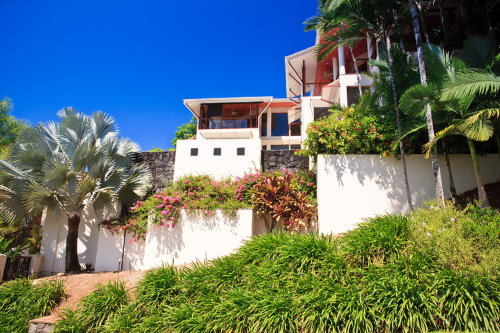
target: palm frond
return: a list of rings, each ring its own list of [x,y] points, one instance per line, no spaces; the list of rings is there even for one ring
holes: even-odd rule
[[[425,144],[422,148],[423,152],[425,152],[425,158],[429,158],[430,154],[436,145],[439,140],[447,136],[461,134],[458,128],[455,124],[452,124],[441,131],[437,132],[433,140]]]
[[[101,111],[97,111],[92,114],[90,122],[90,126],[92,130],[92,141],[95,142],[98,140],[104,140],[110,136],[114,136],[118,135],[116,122],[113,117],[109,116]]]
[[[404,92],[400,99],[399,105],[402,111],[406,114],[413,117],[425,118],[425,106],[436,98],[434,89],[432,83],[427,85],[418,84],[410,88]]]
[[[482,36],[476,35],[472,35],[465,40],[463,44],[463,56],[465,60],[469,67],[473,68],[486,69],[489,64],[491,63],[493,55],[494,55],[492,45],[490,40]]]
[[[132,203],[139,198],[141,198],[147,194],[151,186],[152,177],[148,166],[144,164],[139,164],[133,166],[125,175],[125,180],[121,190],[119,193],[119,200],[126,205],[128,205]]]
[[[442,100],[459,99],[469,96],[475,96],[479,94],[483,95],[490,94],[497,94],[500,89],[500,77],[488,72],[471,69],[467,70],[456,72],[454,80],[449,80],[443,85],[443,89],[440,96]]]
[[[493,117],[498,117],[500,114],[500,109],[486,109],[474,113],[467,118],[456,122],[458,127],[458,128],[463,135],[470,139],[474,141],[485,141],[489,139],[494,133],[494,129],[493,124],[490,118]]]

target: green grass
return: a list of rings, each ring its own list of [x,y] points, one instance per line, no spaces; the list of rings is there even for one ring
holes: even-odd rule
[[[367,332],[489,331],[500,329],[500,283],[497,264],[492,258],[500,248],[499,233],[500,219],[497,213],[472,206],[461,212],[454,208],[436,209],[429,206],[417,211],[410,216],[383,215],[368,219],[357,229],[339,237],[278,232],[262,235],[249,240],[233,255],[214,260],[210,263],[197,262],[192,268],[177,269],[167,265],[147,272],[134,294],[132,302],[126,297],[113,297],[113,302],[107,303],[105,293],[99,304],[114,304],[101,313],[92,296],[80,305],[77,313],[68,313],[61,323],[76,325],[74,321],[86,323],[93,317],[94,323],[90,331],[109,332]]]
[[[66,295],[63,281],[59,280],[42,281],[33,286],[32,280],[26,279],[17,279],[0,285],[0,328],[2,332],[23,333],[27,333],[29,326],[29,320],[35,319],[50,314],[51,309],[61,302]]]

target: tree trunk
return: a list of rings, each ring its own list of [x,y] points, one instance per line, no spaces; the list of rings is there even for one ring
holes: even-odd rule
[[[353,52],[352,48],[349,44],[348,47],[348,48],[350,52],[354,65],[356,73],[358,85],[359,93],[361,97],[363,95],[362,90],[361,84],[361,80],[358,68],[356,59]],[[342,29],[344,30],[345,28],[343,23],[341,23]]]
[[[448,172],[449,183],[451,196],[452,196],[452,200],[458,196],[456,190],[453,178],[450,161],[449,159],[448,150],[445,138],[442,138],[442,142],[445,159]]]
[[[467,139],[469,146],[470,151],[473,162],[475,172],[478,191],[478,198],[481,203],[481,207],[485,208],[490,206],[488,198],[484,187],[480,170],[476,152],[475,149],[473,141],[469,139]]]
[[[67,273],[75,271],[79,271],[81,268],[79,262],[77,248],[78,237],[80,220],[80,214],[76,214],[71,217],[68,217],[68,231],[66,241],[65,273]]]
[[[422,85],[426,86],[427,84],[425,62],[423,54],[422,40],[421,38],[419,20],[415,0],[409,0],[413,21],[414,31],[417,48],[417,51],[419,66],[421,81]],[[436,145],[432,150],[432,167],[435,181],[436,193],[436,197],[440,205],[444,205],[444,194],[440,169]],[[426,114],[426,120],[429,138],[429,142],[433,141],[435,136],[431,108],[428,102],[425,104]]]
[[[443,7],[442,6],[442,0],[438,0],[438,5],[440,13],[441,21],[443,27],[443,31],[445,39],[447,38],[447,31],[446,20]]]
[[[395,107],[397,124],[398,136],[400,139],[402,136],[401,120],[400,111],[398,105],[398,101],[396,88],[394,78],[392,72],[392,65],[391,44],[390,38],[387,33],[385,37],[386,41],[386,47],[388,68],[393,92],[394,103]],[[399,143],[400,146],[401,158],[403,169],[404,180],[409,210],[412,211],[413,207],[411,199],[411,193],[409,187],[405,156],[404,145],[401,139]]]

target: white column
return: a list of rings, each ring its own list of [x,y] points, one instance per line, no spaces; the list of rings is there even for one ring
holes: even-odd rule
[[[271,137],[272,123],[272,109],[270,106],[267,110],[267,133],[266,137]]]
[[[339,74],[346,74],[345,66],[345,62],[344,47],[339,47],[338,49],[339,67]]]

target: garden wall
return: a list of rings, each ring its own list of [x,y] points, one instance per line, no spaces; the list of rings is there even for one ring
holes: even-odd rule
[[[40,255],[43,259],[41,264],[40,275],[44,276],[64,271],[65,254],[67,231],[67,216],[64,214],[56,217],[55,210],[46,210],[42,216],[42,240],[41,244]],[[95,268],[97,249],[100,235],[97,218],[92,207],[86,206],[83,212],[79,228],[78,253],[80,263],[91,263]]]
[[[293,150],[264,150],[260,153],[262,154],[262,159],[261,163],[263,172],[273,171],[285,169],[293,171],[297,171],[298,169],[305,170],[305,171],[309,170],[309,157],[305,156],[301,156],[295,155]]]
[[[163,188],[167,185],[168,186],[172,182],[174,175],[175,164],[176,158],[176,151],[165,151],[163,152],[144,152],[137,154],[136,159],[136,163],[144,163],[148,165],[151,171],[153,177],[152,186],[152,190],[156,191]]]
[[[227,255],[231,253],[242,245],[242,240],[251,238],[253,231],[253,213],[251,209],[237,211],[237,216],[233,219],[223,216],[221,212],[217,211],[215,216],[208,218],[202,217],[192,214],[188,214],[184,211],[181,212],[181,221],[172,228],[167,228],[167,226],[160,226],[153,230],[148,232],[146,240],[144,262],[144,269],[148,269],[166,263],[178,265],[192,262],[198,260],[210,260],[220,256]],[[150,225],[147,229],[151,229]]]
[[[401,161],[393,157],[384,159],[377,155],[328,155],[318,157],[317,169],[319,224],[319,233],[340,233],[354,228],[362,219],[387,212],[392,213],[404,213],[408,210]],[[435,185],[430,159],[425,159],[423,155],[412,155],[406,158],[408,175],[412,201],[417,208],[427,199],[435,197]],[[475,175],[471,156],[465,155],[450,155],[450,162],[457,193],[461,194],[476,187]],[[498,154],[478,158],[484,184],[500,181],[500,162]],[[444,190],[446,197],[450,198],[448,175],[444,158],[440,156],[440,164]]]

